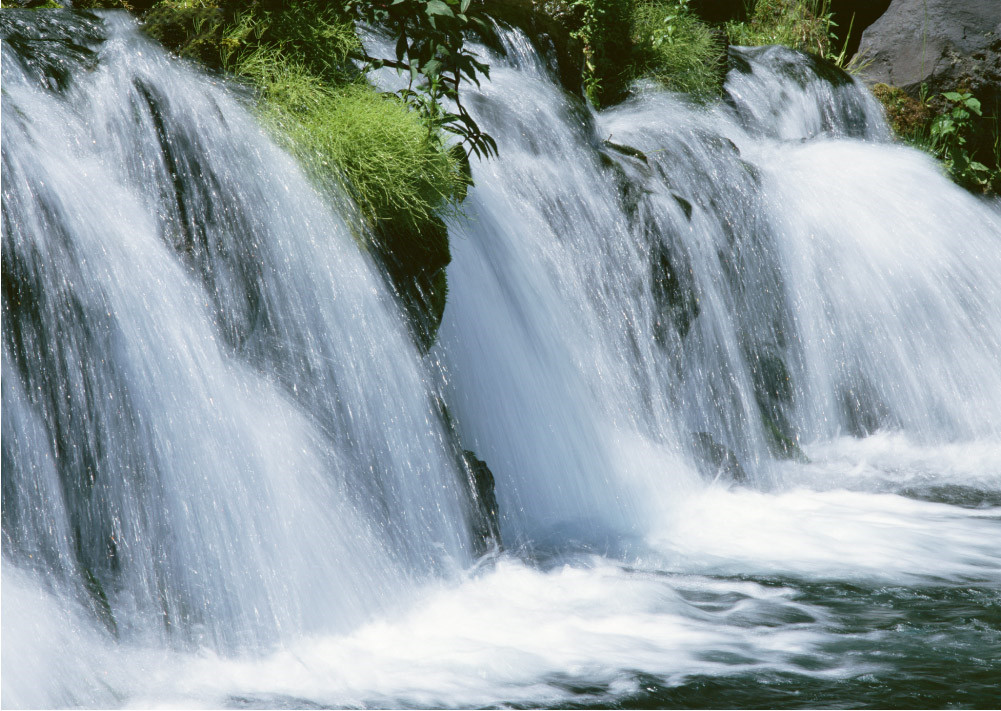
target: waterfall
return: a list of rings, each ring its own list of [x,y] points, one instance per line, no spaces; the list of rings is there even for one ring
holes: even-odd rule
[[[307,631],[349,629],[402,596],[419,581],[471,562],[462,480],[424,368],[391,295],[353,238],[347,221],[310,184],[291,159],[271,144],[231,90],[188,69],[139,36],[130,19],[112,15],[83,29],[108,37],[80,50],[95,66],[73,68],[71,85],[53,92],[32,73],[40,62],[5,48],[3,55],[3,295],[3,524],[5,568],[36,570],[55,591],[91,605],[120,639],[159,638],[172,644],[206,644],[222,650],[266,648]]]
[[[508,534],[538,541],[542,529],[565,524],[601,537],[603,528],[647,531],[643,518],[657,519],[678,493],[700,487],[694,470],[708,468],[771,489],[791,475],[789,461],[836,438],[892,432],[915,443],[1001,442],[998,404],[1001,400],[1001,292],[991,274],[1001,267],[999,210],[949,184],[927,157],[892,143],[876,101],[847,75],[817,72],[818,61],[783,48],[731,49],[734,65],[726,84],[726,102],[706,108],[654,89],[596,116],[560,100],[546,68],[522,35],[510,34],[495,77],[477,98],[478,116],[506,149],[501,162],[478,166],[467,222],[458,227],[442,341],[455,412],[464,435],[493,466]],[[999,472],[1001,450],[995,450],[989,467]]]
[[[645,85],[618,107],[597,111],[560,90],[544,52],[519,30],[499,28],[499,46],[478,49],[491,66],[491,81],[467,89],[466,106],[499,144],[499,158],[476,162],[462,216],[450,220],[449,297],[436,346],[422,356],[377,265],[357,243],[359,221],[348,198],[316,188],[255,122],[242,89],[166,56],[122,14],[9,13],[3,21],[3,705],[8,706],[433,707],[593,705],[694,706],[897,704],[947,698],[922,686],[915,668],[938,668],[971,706],[995,697],[1001,511],[1001,206],[952,186],[929,157],[893,142],[877,102],[853,79],[808,56],[780,48],[732,48],[724,99],[706,105]],[[470,496],[457,438],[493,471],[505,551],[479,560]]]

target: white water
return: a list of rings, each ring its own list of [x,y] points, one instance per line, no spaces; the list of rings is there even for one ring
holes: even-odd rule
[[[735,107],[697,107],[654,91],[600,115],[569,107],[522,36],[506,34],[508,58],[491,57],[492,79],[470,103],[502,149],[500,159],[475,166],[465,222],[453,225],[449,302],[435,352],[463,441],[494,471],[508,555],[469,570],[457,475],[422,381],[427,377],[381,284],[353,246],[346,228],[226,94],[118,30],[98,70],[62,102],[20,84],[4,53],[5,260],[9,253],[12,170],[55,204],[76,251],[56,251],[50,225],[14,233],[75,276],[54,294],[72,294],[110,335],[114,365],[97,392],[126,393],[137,417],[99,410],[134,440],[116,445],[98,473],[146,464],[157,490],[94,484],[118,501],[96,511],[136,549],[108,594],[120,628],[117,640],[103,627],[79,584],[67,507],[43,434],[45,424],[4,343],[4,446],[3,703],[7,706],[462,706],[608,701],[644,692],[644,674],[669,687],[692,677],[786,672],[842,680],[878,673],[894,664],[865,650],[900,644],[892,629],[845,633],[843,620],[802,592],[809,585],[997,587],[1001,580],[1001,457],[1001,213],[953,186],[918,153],[885,143],[886,128],[857,89],[785,86],[779,119],[767,106],[781,77],[767,61],[728,81]],[[133,127],[124,100],[137,73],[199,123],[184,133],[206,159],[196,171],[221,171],[218,222],[214,274],[225,275],[246,229],[255,236],[250,278],[236,271],[213,291],[163,243],[164,228],[185,218],[155,210],[165,180],[150,122]],[[791,396],[772,403],[809,460],[773,458],[755,388],[756,363],[780,356],[789,370]],[[664,249],[699,303],[687,329],[664,315],[650,262]],[[695,433],[706,433],[733,452],[750,484],[735,487],[698,457]],[[203,611],[173,616],[185,634],[162,631],[157,583],[170,603]],[[11,461],[20,461],[18,486],[39,492],[12,514],[7,491]],[[944,486],[986,496],[987,506],[944,504],[935,491]],[[34,108],[30,126],[6,115],[11,97]],[[601,147],[607,137],[645,152],[646,162]],[[9,131],[36,148],[30,161],[14,158]],[[855,101],[849,127],[824,102]],[[34,573],[29,555],[48,561]]]
[[[247,651],[310,631],[348,629],[403,596],[420,580],[471,561],[460,477],[417,355],[390,295],[356,245],[345,222],[325,204],[288,157],[272,146],[232,96],[140,40],[130,22],[114,16],[97,72],[82,76],[64,99],[38,90],[4,52],[4,277],[19,281],[23,302],[36,304],[41,318],[5,319],[4,370],[4,553],[20,567],[44,557],[64,589],[86,569],[101,583],[122,636]],[[159,129],[177,151],[192,150],[173,165],[154,139]],[[188,205],[174,198],[177,183]],[[171,240],[194,242],[172,250]],[[62,484],[52,466],[64,468]]]

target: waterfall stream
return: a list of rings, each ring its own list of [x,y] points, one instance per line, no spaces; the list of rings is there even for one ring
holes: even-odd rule
[[[436,346],[422,356],[378,267],[355,242],[356,216],[347,198],[320,192],[256,124],[240,90],[167,56],[121,14],[64,15],[55,29],[74,38],[65,55],[3,43],[3,233],[3,705],[8,706],[468,707],[505,705],[788,706],[997,702],[1001,633],[1001,206],[953,186],[928,156],[894,143],[876,101],[855,81],[791,50],[732,48],[724,100],[706,106],[646,85],[620,106],[597,112],[562,93],[545,58],[519,30],[501,30],[501,47],[486,49],[492,80],[469,90],[468,107],[501,148],[499,158],[473,164],[474,186],[452,224],[448,303]],[[505,551],[476,561],[468,490],[437,397],[444,397],[462,445],[487,462],[494,475]],[[941,686],[914,679],[937,669]]]

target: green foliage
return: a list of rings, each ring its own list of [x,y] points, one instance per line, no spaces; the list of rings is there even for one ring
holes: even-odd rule
[[[465,183],[464,170],[454,151],[443,150],[436,136],[429,133],[419,114],[408,109],[400,98],[380,93],[361,81],[337,86],[328,85],[303,65],[284,57],[279,50],[260,48],[235,60],[232,70],[262,89],[264,117],[286,144],[317,176],[344,175],[346,186],[372,227],[386,221],[411,230],[420,239],[420,224],[455,207],[455,200],[463,194]]]
[[[689,0],[656,0],[651,2],[640,2],[634,7],[633,22],[634,66],[638,73],[654,79],[670,90],[691,94],[700,100],[720,96],[725,72],[725,42],[689,10]]]
[[[1001,193],[1001,137],[997,106],[991,115],[984,115],[980,101],[964,89],[944,93],[936,97],[928,98],[926,87],[922,86],[919,98],[912,97],[899,88],[877,83],[872,90],[874,95],[883,105],[886,116],[896,135],[905,142],[938,158],[952,179],[959,184],[975,192]]]
[[[477,59],[475,54],[466,47],[463,33],[472,29],[485,30],[487,26],[480,14],[480,3],[472,0],[395,0],[385,3],[376,3],[369,0],[346,0],[341,4],[346,17],[385,28],[396,41],[394,58],[363,56],[371,67],[392,67],[409,77],[408,87],[398,92],[401,98],[420,115],[432,136],[442,130],[459,136],[468,153],[485,156],[496,155],[497,149],[494,139],[480,129],[461,101],[460,88],[463,79],[479,84],[479,76],[489,77],[489,67]],[[446,99],[455,105],[454,112],[445,108]]]
[[[627,85],[631,78],[631,65],[632,53],[631,30],[632,0],[576,0],[570,4],[582,17],[581,25],[574,35],[582,43],[584,56],[584,81],[585,93],[595,106],[607,105],[621,100],[625,94]]]
[[[976,129],[974,117],[982,117],[981,102],[970,93],[954,91],[941,94],[948,103],[946,111],[935,118],[930,127],[931,149],[943,162],[947,170],[956,182],[972,189],[987,189],[997,177],[998,167],[993,170],[983,163],[975,159],[969,145]],[[995,128],[995,148],[997,145],[997,134]]]
[[[755,46],[775,44],[784,45],[798,50],[812,52],[826,58],[831,58],[831,41],[835,36],[832,15],[829,9],[829,0],[753,0],[753,8],[749,8],[747,22],[728,22],[726,28],[731,44]]]

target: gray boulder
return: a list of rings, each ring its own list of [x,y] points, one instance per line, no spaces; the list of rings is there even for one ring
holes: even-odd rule
[[[858,54],[861,59],[870,63],[861,74],[866,81],[900,87],[913,96],[919,93],[923,84],[927,86],[928,95],[932,96],[961,87],[967,88],[989,105],[1001,99],[1001,0],[893,0],[886,12],[863,32]]]

